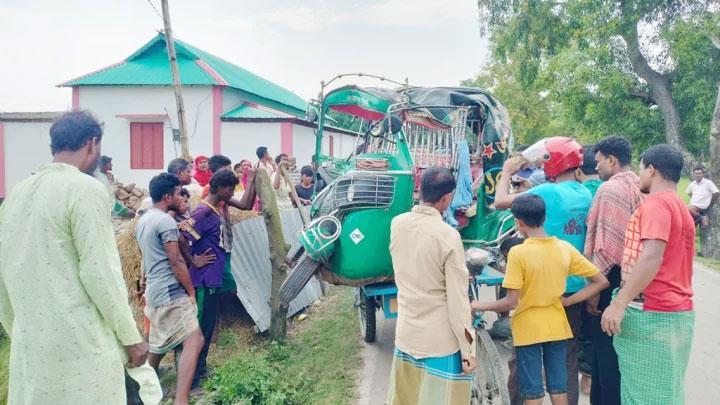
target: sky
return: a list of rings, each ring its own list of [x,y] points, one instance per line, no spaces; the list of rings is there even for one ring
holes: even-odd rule
[[[487,41],[479,36],[477,0],[272,0],[258,1],[234,0],[171,0],[170,4],[172,24],[175,37],[231,62],[278,84],[306,99],[317,96],[321,82],[341,73],[361,72],[375,74],[416,85],[456,85],[478,72],[488,56]],[[1,0],[0,12],[0,111],[46,111],[69,109],[71,101],[70,89],[56,87],[59,83],[123,60],[152,38],[162,26],[162,20],[151,5],[160,10],[160,0],[105,0],[99,1],[63,0]],[[373,84],[357,80],[340,83]]]

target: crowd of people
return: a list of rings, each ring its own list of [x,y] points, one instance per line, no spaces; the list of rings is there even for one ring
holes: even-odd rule
[[[228,207],[257,211],[259,207],[254,184],[258,169],[269,175],[280,210],[311,204],[316,176],[310,165],[298,170],[294,158],[283,153],[273,159],[265,146],[257,149],[258,163],[242,160],[233,166],[230,159],[221,155],[195,157],[193,163],[180,158],[170,161],[166,171],[151,178],[148,198],[140,203],[137,211],[119,209],[113,188],[112,158],[101,155],[102,126],[89,112],[73,111],[62,115],[49,129],[53,162],[42,166],[31,176],[18,184],[3,202],[0,214],[0,269],[0,321],[11,338],[11,352],[8,403],[156,403],[163,397],[157,376],[162,358],[171,351],[175,354],[177,377],[175,403],[188,404],[190,392],[208,375],[207,356],[220,309],[220,296],[237,288],[229,267],[232,242]],[[110,216],[130,217],[138,216],[135,234],[142,256],[142,275],[136,286],[145,303],[143,335],[139,333],[129,305]]]
[[[136,235],[143,258],[143,271],[141,292],[145,298],[145,337],[149,344],[149,363],[158,372],[162,358],[171,351],[175,352],[178,373],[175,397],[177,402],[185,404],[190,394],[208,374],[207,357],[221,307],[221,296],[225,293],[235,294],[236,284],[231,272],[232,233],[228,207],[233,207],[243,210],[259,210],[254,184],[258,170],[267,173],[275,193],[278,209],[284,211],[312,203],[314,171],[308,166],[298,172],[295,158],[282,153],[273,158],[263,145],[257,149],[257,165],[245,159],[233,165],[230,159],[223,155],[199,156],[192,163],[180,158],[171,161],[167,172],[155,176],[149,183],[150,201],[140,212],[141,216],[136,229]],[[199,204],[189,211],[192,192],[200,192]]]
[[[586,383],[585,391],[594,405],[631,404],[684,404],[684,378],[688,363],[694,327],[692,271],[695,248],[695,226],[717,198],[717,190],[700,169],[687,191],[693,198],[688,208],[676,190],[685,163],[680,152],[669,145],[656,145],[641,153],[637,174],[632,171],[633,148],[628,138],[610,135],[594,145],[582,146],[570,137],[556,137],[541,141],[541,160],[525,156],[511,157],[505,162],[497,185],[494,203],[497,209],[510,209],[522,238],[508,239],[499,247],[505,258],[504,296],[493,302],[468,301],[468,275],[459,233],[441,218],[450,203],[456,184],[451,171],[435,167],[424,171],[420,183],[421,204],[392,220],[390,246],[398,291],[398,317],[395,352],[388,400],[389,404],[467,404],[471,393],[468,375],[476,368],[471,311],[497,311],[503,318],[511,310],[512,350],[508,388],[512,404],[541,404],[547,391],[554,404],[578,404],[581,389],[579,379]]]
[[[425,169],[420,180],[420,204],[392,221],[389,246],[399,292],[396,344],[389,394],[390,404],[468,403],[473,370],[477,367],[471,311],[494,311],[511,320],[513,350],[508,386],[513,404],[540,404],[547,391],[554,404],[577,404],[580,393],[579,372],[589,381],[592,404],[681,404],[684,400],[684,381],[694,329],[692,274],[696,229],[719,196],[717,189],[699,169],[686,192],[693,197],[688,207],[676,192],[684,164],[682,154],[669,145],[655,145],[642,153],[634,174],[632,142],[621,136],[609,136],[582,148],[573,138],[557,137],[543,141],[543,160],[517,156],[505,161],[495,195],[495,208],[511,210],[521,238],[507,239],[499,248],[505,259],[504,296],[494,302],[468,301],[468,272],[461,235],[442,218],[452,201],[456,182],[452,171],[438,167]],[[14,188],[0,208],[0,321],[11,338],[8,403],[101,403],[152,402],[162,396],[157,375],[162,358],[173,350],[177,365],[176,403],[188,403],[190,393],[208,373],[207,358],[220,307],[220,295],[237,288],[229,267],[232,242],[228,207],[257,211],[256,176],[265,171],[275,191],[280,210],[310,204],[314,194],[324,186],[312,166],[297,168],[295,159],[283,153],[273,158],[266,147],[257,148],[257,164],[245,159],[234,165],[225,155],[174,160],[148,183],[150,196],[137,210],[136,238],[142,254],[143,275],[137,287],[145,302],[143,336],[137,331],[122,276],[110,217],[113,211],[112,160],[101,156],[102,125],[88,112],[74,111],[62,115],[50,128],[52,160]],[[200,195],[199,204],[191,209],[193,195]]]

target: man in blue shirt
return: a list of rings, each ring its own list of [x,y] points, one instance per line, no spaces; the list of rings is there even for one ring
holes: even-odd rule
[[[574,139],[566,137],[554,137],[539,141],[544,143],[546,160],[543,167],[548,182],[526,191],[541,197],[546,205],[546,213],[545,230],[548,235],[556,237],[573,245],[579,252],[583,253],[587,228],[585,221],[592,202],[591,192],[576,179],[576,170],[583,164],[583,149]],[[567,352],[568,392],[568,404],[577,405],[579,398],[578,367],[578,350],[577,339],[582,323],[581,316],[584,302],[565,308],[574,336],[569,344]],[[496,191],[495,208],[504,209],[510,208],[514,199],[520,194],[509,194],[509,182],[513,175],[519,171],[526,162],[521,157],[506,160]],[[566,296],[581,290],[587,284],[583,277],[569,276],[566,285]]]

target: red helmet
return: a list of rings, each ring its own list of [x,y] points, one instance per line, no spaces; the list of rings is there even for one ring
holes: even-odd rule
[[[545,147],[548,157],[543,166],[546,177],[550,178],[554,178],[570,169],[580,167],[583,163],[583,149],[581,145],[576,142],[573,138],[565,137],[550,137],[545,142]]]

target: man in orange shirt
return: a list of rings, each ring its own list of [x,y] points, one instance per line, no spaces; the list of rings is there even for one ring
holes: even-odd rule
[[[613,342],[619,361],[621,380],[621,396],[623,404],[684,404],[684,379],[692,343],[695,315],[693,309],[692,271],[695,248],[695,228],[693,219],[683,201],[677,194],[677,188],[684,162],[681,153],[669,145],[655,145],[642,154],[639,175],[641,191],[649,195],[631,217],[626,233],[621,276],[621,288],[602,316],[601,326],[603,331],[614,336]]]

